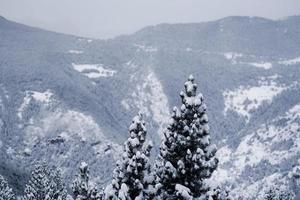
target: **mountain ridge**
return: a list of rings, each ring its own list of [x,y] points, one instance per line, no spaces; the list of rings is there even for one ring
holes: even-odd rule
[[[33,28],[44,31],[56,33],[63,35],[72,36],[76,37],[89,38],[95,40],[112,40],[117,39],[121,37],[125,37],[131,35],[137,34],[145,29],[146,30],[157,27],[164,26],[169,26],[169,25],[173,26],[184,25],[188,26],[191,25],[191,26],[204,24],[211,23],[218,23],[230,20],[248,20],[246,21],[253,20],[259,20],[269,22],[279,22],[296,21],[300,24],[300,15],[294,15],[282,18],[276,19],[271,19],[263,17],[257,16],[241,16],[243,15],[229,16],[225,17],[215,20],[211,20],[199,22],[192,22],[172,23],[160,23],[156,25],[153,25],[147,26],[129,34],[121,34],[112,38],[105,39],[89,37],[86,37],[74,34],[70,34],[58,32],[54,30],[50,30],[42,28],[36,26],[28,25],[8,19],[2,15],[0,15],[0,20],[8,22],[13,22],[13,23]]]
[[[22,194],[22,185],[27,179],[31,166],[38,158],[62,168],[68,185],[73,179],[78,164],[83,160],[91,164],[92,181],[104,187],[110,179],[110,175],[123,143],[128,136],[127,129],[132,117],[139,111],[143,112],[148,125],[149,137],[154,141],[155,147],[153,154],[157,152],[163,130],[168,123],[171,108],[180,102],[179,94],[188,75],[193,74],[208,107],[208,115],[210,120],[213,142],[219,146],[221,164],[219,173],[227,178],[221,181],[235,186],[236,195],[241,195],[240,191],[253,187],[254,181],[264,184],[265,177],[261,166],[269,156],[263,154],[259,163],[243,161],[245,158],[251,160],[257,156],[254,150],[264,144],[256,136],[255,132],[268,129],[260,129],[280,116],[284,116],[275,122],[279,131],[287,127],[285,123],[279,124],[284,119],[285,113],[300,103],[299,70],[300,49],[296,46],[300,40],[298,16],[290,21],[264,21],[260,24],[261,19],[241,18],[251,22],[252,26],[247,26],[247,30],[241,29],[245,24],[237,20],[232,24],[234,17],[225,19],[227,24],[221,32],[220,26],[224,21],[209,22],[203,25],[164,25],[147,29],[128,36],[123,36],[108,40],[96,40],[45,31],[5,21],[8,24],[0,29],[0,151],[3,158],[0,162],[0,173],[4,175],[19,193]],[[267,164],[268,171],[278,170],[279,177],[285,177],[288,186],[290,180],[285,175],[298,163],[297,159],[289,157],[289,148],[296,155],[300,155],[296,140],[291,144],[280,141],[287,150],[281,153],[290,158],[275,165]],[[247,146],[248,152],[241,151],[247,137],[254,138],[256,142],[252,144],[253,148]],[[51,143],[58,137],[63,139],[61,143]],[[243,187],[230,182],[231,178],[238,181]],[[235,170],[232,176],[227,176],[231,169]],[[238,160],[243,163],[242,167],[237,167]],[[246,176],[257,174],[253,180]],[[271,36],[277,28],[276,37]],[[233,161],[229,164],[223,157]],[[264,147],[268,149],[272,149],[269,145]],[[284,31],[288,26],[287,35]],[[251,168],[251,173],[246,172]]]

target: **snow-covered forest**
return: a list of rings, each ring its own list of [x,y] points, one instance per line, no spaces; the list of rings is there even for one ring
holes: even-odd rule
[[[272,19],[261,17],[231,16],[212,21],[200,21],[196,23],[165,23],[141,28],[137,32],[106,39],[84,37],[75,31],[69,35],[33,27],[16,22],[1,12],[4,0],[0,0],[0,24],[0,200],[66,200],[118,199],[135,200],[149,199],[168,200],[186,199],[203,200],[229,199],[234,200],[300,200],[300,20],[300,16],[293,16],[277,19]],[[32,1],[44,4],[43,0],[17,1],[25,7]],[[60,5],[68,0],[48,0]]]
[[[79,165],[78,173],[72,184],[71,188],[68,188],[64,182],[64,178],[61,174],[60,169],[54,168],[50,169],[45,162],[36,163],[29,180],[25,187],[24,195],[18,198],[25,200],[65,200],[70,199],[81,200],[176,200],[229,200],[233,199],[230,194],[230,188],[225,185],[219,185],[212,187],[207,180],[211,177],[212,173],[217,169],[219,160],[215,157],[218,148],[211,142],[209,122],[207,112],[207,108],[202,94],[197,92],[197,86],[191,74],[184,86],[184,91],[180,92],[181,102],[180,108],[174,107],[171,116],[172,119],[164,131],[162,140],[157,158],[151,163],[150,156],[153,145],[147,136],[147,131],[146,124],[141,113],[134,117],[129,127],[129,136],[123,146],[123,152],[114,169],[111,183],[104,188],[100,188],[96,185],[90,183],[89,165],[84,161]],[[281,186],[277,186],[270,184],[267,190],[256,198],[262,200],[292,200],[296,197],[293,191]],[[0,200],[12,200],[17,199],[12,190],[4,178],[0,175]],[[68,190],[71,191],[68,195]]]

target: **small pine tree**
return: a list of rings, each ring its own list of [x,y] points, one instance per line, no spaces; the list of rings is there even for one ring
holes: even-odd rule
[[[123,200],[131,199],[133,200],[152,199],[154,196],[153,186],[151,184],[154,180],[149,172],[150,168],[149,161],[150,152],[152,147],[152,143],[146,143],[146,132],[145,123],[143,119],[141,114],[137,115],[139,116],[134,117],[132,123],[129,128],[130,136],[124,145],[124,151],[121,162],[117,162],[117,166],[114,171],[112,183],[105,189],[105,199],[110,200],[120,199]]]
[[[180,111],[174,106],[172,117],[172,121],[164,133],[164,137],[160,149],[160,153],[156,165],[157,183],[156,187],[158,191],[158,195],[163,199],[189,199],[189,197],[184,198],[178,191],[179,188],[185,194],[189,194],[194,197],[199,197],[207,192],[208,188],[204,185],[204,180],[210,177],[212,173],[217,167],[218,161],[215,157],[216,149],[215,145],[211,145],[209,131],[208,120],[206,112],[206,106],[203,101],[203,97],[201,93],[197,95],[197,86],[194,82],[193,76],[190,76],[188,80],[185,84],[185,92],[181,92],[182,105]]]
[[[51,175],[50,183],[48,187],[48,191],[45,200],[66,200],[67,198],[67,192],[64,183],[63,184],[61,175],[60,170],[55,170],[53,175]]]
[[[67,198],[67,194],[66,189],[62,181],[61,175],[59,170],[53,170],[50,171],[48,167],[45,163],[40,163],[42,164],[37,164],[31,174],[31,177],[28,184],[26,185],[24,195],[24,200],[66,200]]]
[[[96,188],[89,189],[89,169],[87,163],[83,162],[82,162],[79,168],[80,172],[79,174],[73,182],[72,188],[73,192],[74,199],[77,200],[98,200],[102,199],[102,197],[101,192],[100,194]]]
[[[5,180],[3,176],[0,175],[0,200],[13,200],[15,199],[15,195],[13,194],[12,190],[8,185],[7,181]]]
[[[89,172],[88,165],[84,162],[82,162],[79,168],[80,172],[76,179],[73,182],[72,188],[73,192],[74,199],[87,199],[88,197],[88,190]]]
[[[45,200],[49,190],[48,186],[50,182],[50,173],[47,166],[43,163],[44,164],[37,164],[31,174],[31,177],[28,184],[27,184],[25,188],[25,192],[24,199],[27,200]]]

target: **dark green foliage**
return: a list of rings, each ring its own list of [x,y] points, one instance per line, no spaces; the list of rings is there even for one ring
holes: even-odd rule
[[[139,116],[134,117],[132,123],[129,128],[130,136],[124,145],[124,152],[122,155],[122,160],[117,163],[117,167],[114,171],[112,183],[106,188],[105,193],[105,199],[152,199],[154,187],[150,185],[153,181],[153,177],[149,172],[150,168],[149,161],[150,152],[153,144],[146,143],[146,136],[147,132],[145,127],[145,123],[143,119],[141,114],[137,115]]]
[[[215,157],[216,147],[210,143],[208,120],[206,113],[206,105],[204,104],[202,94],[196,94],[197,86],[194,82],[194,79],[191,75],[185,85],[185,93],[181,91],[182,105],[179,111],[176,107],[173,110],[172,121],[164,133],[164,138],[160,149],[160,153],[157,165],[157,187],[162,198],[167,198],[179,193],[176,190],[175,186],[184,190],[183,192],[187,194],[190,192],[193,197],[198,197],[205,193],[208,189],[203,183],[203,181],[211,176],[212,172],[217,168],[218,161]]]
[[[12,190],[9,186],[6,180],[0,175],[0,200],[13,200],[15,199],[15,195],[13,194]]]
[[[82,162],[79,168],[80,172],[79,174],[73,182],[72,188],[74,200],[99,200],[102,198],[102,194],[96,189],[98,188],[90,188],[89,181],[89,170],[88,165],[84,162]]]
[[[26,185],[24,195],[24,200],[66,200],[67,196],[66,190],[64,184],[62,183],[62,179],[59,171],[57,170],[49,170],[48,166],[46,164],[42,163],[43,164],[37,164],[31,174],[31,177],[28,184]]]

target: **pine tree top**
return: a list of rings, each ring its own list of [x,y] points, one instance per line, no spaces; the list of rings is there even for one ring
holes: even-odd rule
[[[79,168],[82,173],[86,173],[88,170],[88,164],[85,162],[81,162],[80,167]]]
[[[158,179],[163,190],[165,190],[169,195],[173,195],[177,194],[184,195],[176,190],[176,185],[177,183],[177,189],[185,187],[189,189],[191,193],[194,197],[199,197],[206,189],[203,180],[210,177],[212,173],[217,167],[218,161],[215,157],[216,149],[215,145],[211,145],[210,138],[208,120],[206,112],[206,106],[204,102],[203,95],[200,93],[197,94],[197,85],[194,81],[194,77],[190,75],[187,82],[184,85],[185,90],[180,93],[182,104],[180,109],[173,107],[172,121],[164,132],[164,136],[160,150],[160,157],[161,163],[158,164],[159,170]],[[187,190],[181,190],[184,194],[188,194]]]

